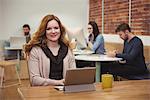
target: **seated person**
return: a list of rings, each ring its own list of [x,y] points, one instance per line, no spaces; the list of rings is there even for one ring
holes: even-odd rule
[[[98,27],[95,21],[90,21],[88,24],[88,30],[89,34],[87,39],[87,43],[90,48],[97,54],[104,54],[105,51],[104,46],[104,39],[102,35],[99,31]]]
[[[87,49],[91,49],[94,53],[99,54],[104,54],[105,51],[104,46],[104,39],[102,35],[99,31],[98,27],[95,21],[90,21],[88,24],[88,34],[89,32],[87,39],[86,38],[88,46]],[[90,66],[94,67],[95,65],[95,63],[91,61],[76,61],[77,65],[77,67],[81,67]]]
[[[24,35],[26,38],[26,43],[28,43],[31,39],[30,30],[30,26],[28,24],[24,24],[23,27],[23,31]]]
[[[120,37],[120,38],[124,40],[124,46],[123,51],[124,52],[120,53],[115,50],[111,52],[108,53],[108,56],[115,57],[123,58],[124,61],[121,63],[122,62],[111,63],[107,64],[109,63],[102,64],[102,73],[106,73],[108,72],[114,75],[120,76],[124,77],[122,76],[135,75],[142,74],[147,72],[147,68],[145,62],[145,60],[143,52],[143,44],[140,38],[139,38],[132,33],[130,28],[128,24],[124,23],[122,24],[121,24],[117,27],[116,32]]]
[[[73,68],[76,68],[75,59],[73,54],[68,45],[69,45],[65,37],[65,29],[62,25],[60,21],[57,16],[51,15],[47,15],[42,19],[41,23],[32,40],[27,44],[26,43],[25,50],[26,54],[28,54],[28,64],[29,68],[30,80],[32,86],[37,86],[56,85],[64,85],[64,79],[66,72],[66,70]]]

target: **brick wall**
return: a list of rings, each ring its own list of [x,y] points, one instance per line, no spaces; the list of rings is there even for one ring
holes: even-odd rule
[[[128,9],[129,11],[128,7],[129,8],[128,4],[128,0],[105,0],[104,3],[104,33],[108,34],[109,33],[114,33],[115,31],[116,26],[121,22],[127,22],[128,24]]]
[[[101,24],[102,20],[101,21],[102,17],[102,15],[101,17],[102,13],[102,12],[101,8],[102,10],[101,6],[102,8],[101,1],[102,0],[89,0],[90,5],[89,8],[89,20],[92,21],[96,21],[97,25],[98,23],[99,30],[101,33],[102,22]]]
[[[129,16],[128,18],[129,12],[129,0],[104,0],[104,33],[107,34],[115,34],[115,30],[118,25],[123,22],[129,23]],[[150,0],[131,0],[131,24],[132,30],[135,34],[142,35],[150,35]],[[102,22],[102,13],[101,11],[102,7],[101,0],[90,0],[90,5],[89,16],[89,20],[94,20],[98,23],[99,29],[101,32]]]
[[[150,35],[150,0],[132,0],[132,8],[131,17],[132,15],[131,19],[132,17],[131,22],[131,26],[133,30],[136,34],[149,35]]]

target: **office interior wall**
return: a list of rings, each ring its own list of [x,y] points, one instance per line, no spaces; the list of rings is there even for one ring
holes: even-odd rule
[[[3,1],[3,6],[0,5],[1,9],[0,16],[1,14],[2,18],[0,18],[0,21],[4,21],[1,23],[0,22],[0,26],[4,26],[3,27],[0,32],[0,39],[8,39],[10,36],[15,35],[22,35],[22,25],[27,23],[28,24],[31,26],[31,33],[34,33],[38,27],[42,18],[46,15],[49,14],[54,14],[59,17],[62,22],[66,27],[71,28],[83,27],[85,29],[87,25],[88,19],[88,4],[89,4],[88,0],[1,0],[2,3]]]
[[[104,2],[104,33],[107,34],[115,34],[115,33],[114,29],[121,23],[125,22],[130,24],[132,28],[132,30],[135,34],[139,35],[143,35],[150,36],[150,0],[114,0],[90,0],[90,15],[89,19],[92,20],[96,20],[98,24],[100,29],[101,29],[101,25],[102,23],[101,19],[102,13],[102,2]]]
[[[128,23],[130,21],[132,30],[137,36],[141,38],[144,44],[150,46],[150,10],[150,0],[115,0],[117,1],[109,0],[90,0],[89,7],[89,20],[95,20],[98,24],[100,32],[101,32],[105,33],[103,34],[106,42],[112,42],[119,43],[123,42],[115,32],[116,27],[121,23],[124,22]],[[104,2],[104,19],[102,22],[102,6],[102,2]],[[131,2],[131,10],[130,12],[129,5]],[[104,27],[105,28],[102,28],[102,23],[103,21]],[[131,14],[131,17],[128,16]],[[132,19],[129,20],[129,17],[130,18]],[[100,29],[104,29],[103,31]]]
[[[2,0],[0,0],[0,32],[2,32]],[[0,34],[0,36],[1,36],[1,35]]]

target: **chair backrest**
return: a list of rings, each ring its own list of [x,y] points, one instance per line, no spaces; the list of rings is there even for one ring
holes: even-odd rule
[[[26,64],[28,73],[29,82],[29,86],[32,86],[30,79],[30,73],[28,63],[29,57],[27,53],[25,53],[25,45],[23,45],[23,50],[22,50]]]
[[[28,64],[28,57],[26,58],[27,68],[29,80],[29,86],[32,86],[30,79],[30,74]]]

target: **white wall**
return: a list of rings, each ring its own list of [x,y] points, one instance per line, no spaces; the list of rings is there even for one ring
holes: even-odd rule
[[[114,43],[122,43],[123,45],[123,40],[118,36],[120,35],[112,34],[103,34],[105,42]],[[145,46],[150,46],[150,36],[137,35],[137,37],[139,37],[142,41]]]
[[[86,28],[88,21],[88,6],[89,0],[1,0],[0,2],[0,26],[4,26],[3,27],[0,31],[0,39],[7,39],[12,35],[17,35],[22,34],[22,25],[26,23],[30,25],[31,27],[31,33],[35,32],[38,27],[41,20],[45,15],[50,14],[54,14],[59,17],[62,22],[66,27],[71,28],[82,27]],[[1,23],[1,20],[2,21],[4,22]],[[2,18],[1,16],[2,14]]]
[[[0,33],[2,30],[2,22],[3,24],[2,19],[2,0],[0,0]],[[0,34],[0,36],[1,36],[1,35]]]

